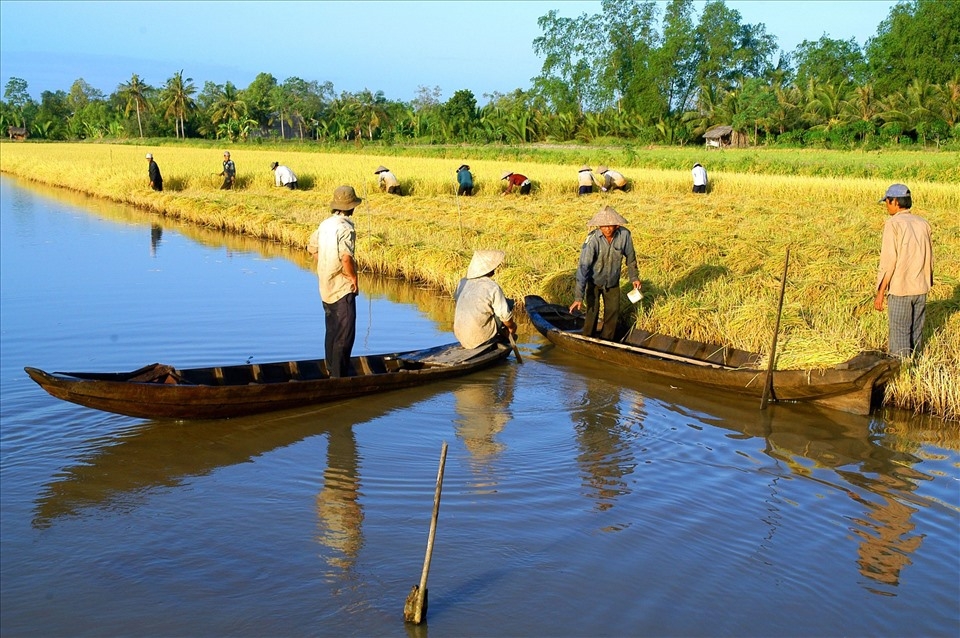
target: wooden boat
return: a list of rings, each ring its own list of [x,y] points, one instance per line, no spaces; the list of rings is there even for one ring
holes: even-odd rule
[[[548,303],[539,296],[526,296],[525,309],[537,330],[558,347],[596,359],[658,375],[676,381],[711,387],[744,395],[761,397],[767,371],[756,367],[761,358],[759,354],[727,347],[632,329],[619,343],[580,335],[584,318],[571,314],[566,307]],[[899,369],[899,360],[879,353],[863,352],[846,362],[828,368],[797,370],[776,370],[773,374],[773,399],[780,401],[801,401],[857,414],[869,414],[875,390],[879,390]]]
[[[183,369],[157,363],[126,373],[66,372],[49,373],[26,366],[26,373],[52,396],[95,409],[141,418],[205,419],[232,417],[291,408],[411,387],[464,375],[492,365],[506,358],[512,350],[507,344],[494,343],[468,350],[455,343],[424,350],[353,357],[352,362],[356,375],[331,379],[322,359]]]

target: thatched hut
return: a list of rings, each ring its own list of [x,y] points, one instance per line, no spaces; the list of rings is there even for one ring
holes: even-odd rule
[[[739,147],[745,147],[749,145],[749,141],[746,135],[734,130],[732,126],[726,125],[719,125],[708,130],[704,135],[705,141],[705,145],[708,149],[712,147],[716,148]]]
[[[8,126],[8,135],[9,139],[14,140],[23,140],[27,138],[28,134],[27,129],[24,127]]]

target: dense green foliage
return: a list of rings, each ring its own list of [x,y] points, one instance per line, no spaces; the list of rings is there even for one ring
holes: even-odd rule
[[[671,0],[665,4],[638,0],[603,0],[601,14],[564,18],[551,9],[537,21],[542,33],[532,44],[544,64],[529,88],[490,96],[482,107],[469,89],[458,89],[447,102],[440,102],[440,89],[423,87],[410,103],[388,100],[381,91],[335,92],[332,83],[291,77],[282,82],[261,72],[246,89],[206,81],[201,89],[180,69],[161,88],[146,85],[135,72],[108,97],[79,78],[67,92],[43,90],[39,104],[30,97],[26,81],[13,77],[7,82],[0,107],[0,125],[25,127],[33,138],[56,140],[149,137],[202,138],[235,141],[294,138],[336,143],[378,140],[383,143],[470,143],[589,142],[611,140],[630,145],[699,143],[713,125],[730,125],[751,144],[870,149],[886,146],[960,146],[960,0],[906,0],[896,5],[873,37],[861,48],[855,40],[835,40],[824,34],[819,40],[802,42],[793,52],[782,52],[763,24],[751,25],[721,0],[708,0],[697,16],[695,0]]]

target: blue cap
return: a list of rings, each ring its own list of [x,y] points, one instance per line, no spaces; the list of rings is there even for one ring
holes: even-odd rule
[[[894,198],[911,196],[910,190],[905,184],[895,183],[888,188],[884,196],[878,203],[882,203],[890,198]]]

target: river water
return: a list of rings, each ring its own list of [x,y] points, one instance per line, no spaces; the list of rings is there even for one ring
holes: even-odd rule
[[[960,436],[956,425],[892,410],[861,417],[791,405],[774,405],[761,414],[755,401],[666,384],[558,352],[527,327],[519,339],[523,359],[435,386],[280,413],[212,422],[154,422],[107,414],[55,400],[26,377],[24,365],[51,370],[129,370],[157,361],[184,367],[321,356],[324,329],[316,279],[303,256],[275,246],[175,224],[128,208],[4,179],[0,188],[2,337],[0,344],[0,526],[2,530],[0,630],[4,636],[533,636],[953,636],[960,632]],[[363,275],[356,353],[406,350],[452,341],[452,301],[428,290]],[[413,628],[402,621],[404,599],[421,575],[441,445],[449,442],[440,516],[430,573],[427,623]]]

